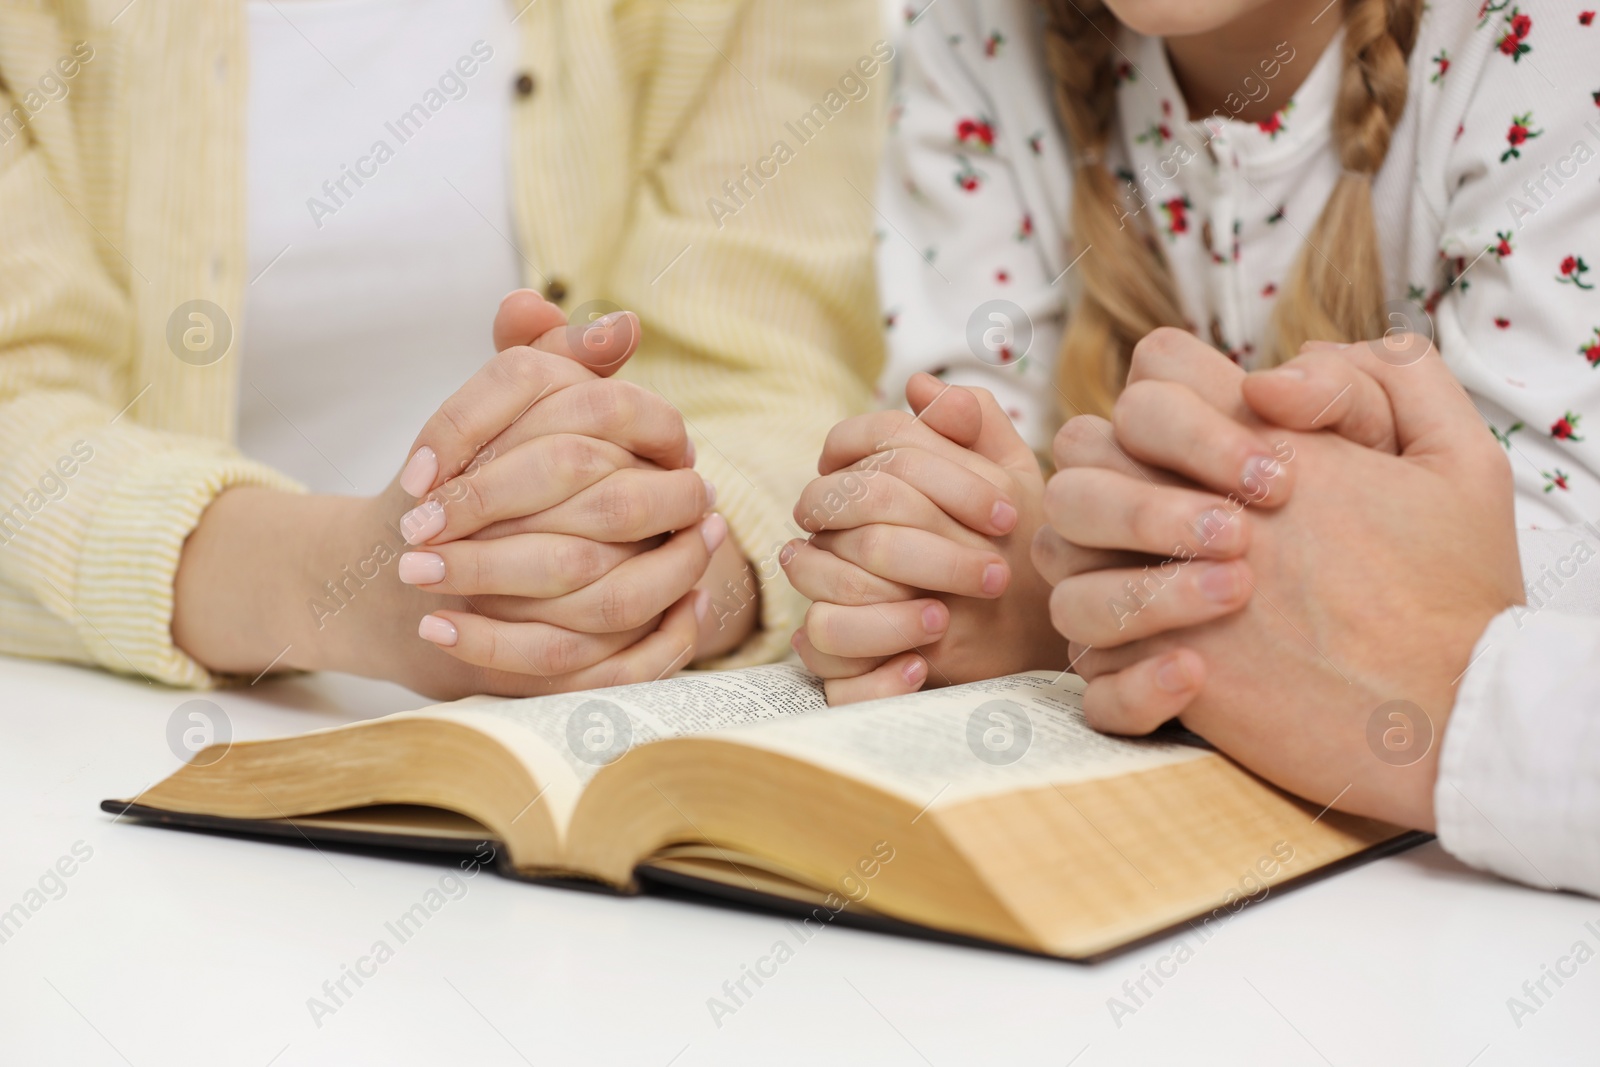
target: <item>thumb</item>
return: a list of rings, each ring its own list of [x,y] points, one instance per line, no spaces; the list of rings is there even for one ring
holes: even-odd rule
[[[980,437],[983,425],[983,416],[975,397],[966,388],[950,385],[925,372],[918,372],[908,380],[906,388],[907,401],[913,412],[927,426],[962,448],[972,448]]]
[[[1298,357],[1279,367],[1253,373],[1243,380],[1242,393],[1247,405],[1261,419],[1286,429],[1301,431],[1329,430],[1360,445],[1393,454],[1398,452],[1394,417],[1388,396],[1378,381],[1339,353],[1344,347],[1309,341]]]
[[[1037,460],[1007,414],[987,389],[948,385],[925,373],[918,373],[907,383],[907,400],[925,424],[958,445],[1005,469],[1028,469],[1036,466]]]
[[[636,314],[628,311],[599,312],[570,323],[560,308],[532,290],[522,289],[508,294],[497,311],[493,329],[496,351],[522,345],[572,359],[599,376],[606,377],[616,372],[636,350],[640,336],[640,325]]]
[[[1352,346],[1338,353],[1375,380],[1388,397],[1393,413],[1395,439],[1402,455],[1418,459],[1447,461],[1452,468],[1463,453],[1473,455],[1490,440],[1484,433],[1484,419],[1429,341],[1416,336],[1411,347],[1398,351],[1387,339]]]

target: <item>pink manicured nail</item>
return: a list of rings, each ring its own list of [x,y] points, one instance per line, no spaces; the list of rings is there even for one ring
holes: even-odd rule
[[[1193,680],[1181,656],[1175,654],[1168,657],[1157,669],[1155,675],[1156,684],[1162,689],[1170,693],[1182,693],[1193,687]]]
[[[1210,567],[1200,576],[1199,585],[1204,596],[1211,601],[1219,603],[1230,603],[1238,599],[1241,584],[1237,566],[1229,564]]]
[[[400,476],[400,485],[412,497],[422,497],[431,489],[438,472],[438,463],[436,455],[429,446],[421,446],[409,459]]]
[[[1005,501],[997,501],[992,510],[991,517],[991,523],[1001,534],[1008,533],[1015,527],[1018,517],[1017,508]]]
[[[985,566],[981,579],[981,587],[984,593],[992,596],[997,595],[1003,590],[1006,584],[1006,569],[1002,564],[992,563]]]
[[[902,668],[902,675],[908,685],[914,688],[920,687],[926,677],[927,667],[925,661],[920,658],[914,658]]]
[[[697,454],[695,445],[692,439],[686,442],[685,461],[685,466],[691,468],[695,465],[696,458]]]
[[[797,539],[789,542],[781,549],[778,558],[780,566],[786,567],[793,559],[797,553],[799,545],[803,543]]]
[[[446,524],[446,519],[442,503],[436,500],[427,500],[401,517],[400,525],[402,533],[408,543],[413,545],[422,544],[443,530]]]
[[[714,513],[701,522],[701,534],[704,540],[708,553],[715,553],[727,538],[728,532],[728,526],[726,520],[719,514]]]
[[[409,552],[401,555],[397,570],[399,579],[406,584],[421,585],[430,585],[442,581],[445,575],[445,564],[442,557],[432,552]]]
[[[458,642],[458,632],[456,627],[445,618],[429,614],[420,620],[418,631],[420,637],[442,647],[453,647]]]
[[[704,484],[706,499],[706,509],[708,510],[715,506],[717,495],[717,490],[715,485],[708,479],[702,479]]]
[[[1302,381],[1306,379],[1306,373],[1302,368],[1290,366],[1283,366],[1260,372],[1263,376],[1271,376],[1280,380],[1289,380]]]
[[[935,634],[943,632],[947,625],[945,610],[941,604],[929,604],[921,611],[921,619],[925,632],[929,634]]]

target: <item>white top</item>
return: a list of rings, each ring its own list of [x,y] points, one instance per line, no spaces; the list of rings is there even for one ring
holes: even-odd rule
[[[327,493],[376,492],[395,476],[424,420],[492,354],[491,323],[500,298],[522,282],[510,210],[509,113],[517,71],[515,32],[505,0],[250,0],[248,250],[250,266],[242,329],[239,442],[243,451]]]
[[[1600,115],[1594,78],[1600,26],[1571,0],[1513,4],[1493,0],[1481,20],[1474,2],[1433,3],[1422,18],[1406,109],[1373,189],[1383,260],[1396,311],[1433,328],[1437,345],[1514,458],[1522,526],[1563,526],[1600,513],[1600,456],[1585,419],[1600,421]],[[914,370],[949,368],[946,379],[992,385],[1036,449],[1047,448],[1058,396],[1052,381],[1064,302],[1072,298],[1071,251],[1066,225],[1071,176],[1039,47],[1036,6],[1023,0],[945,0],[925,7],[898,42],[897,88],[883,185],[880,273],[891,347],[888,400]],[[1340,173],[1330,128],[1341,62],[1338,40],[1319,58],[1287,47],[1241,76],[1241,92],[1270,99],[1273,79],[1304,64],[1314,64],[1301,87],[1270,120],[1259,124],[1218,117],[1191,123],[1160,39],[1122,34],[1118,125],[1109,160],[1144,198],[1143,218],[1166,248],[1192,329],[1248,367],[1259,355],[1278,292]],[[994,298],[1013,301],[1033,320],[1034,344],[1002,370],[974,353],[967,326],[976,309]]]

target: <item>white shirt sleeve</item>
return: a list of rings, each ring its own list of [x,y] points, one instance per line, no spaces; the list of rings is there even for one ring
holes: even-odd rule
[[[1600,897],[1600,619],[1578,617],[1528,606],[1511,609],[1494,618],[1476,647],[1443,738],[1435,797],[1437,835],[1444,848],[1463,862],[1541,888],[1569,889]]]
[[[1600,522],[1589,521],[1556,528],[1536,528],[1519,530],[1518,539],[1524,586],[1529,608],[1541,611],[1548,609],[1571,615],[1600,616],[1600,562],[1593,562],[1600,558]]]

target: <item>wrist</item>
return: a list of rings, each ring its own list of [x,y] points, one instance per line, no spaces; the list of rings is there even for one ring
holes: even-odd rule
[[[212,672],[253,675],[272,665],[313,669],[323,665],[315,660],[319,644],[311,640],[304,594],[333,540],[329,533],[347,527],[361,502],[350,498],[319,496],[240,486],[223,492],[210,503],[184,544],[174,584],[172,631],[174,643]]]

